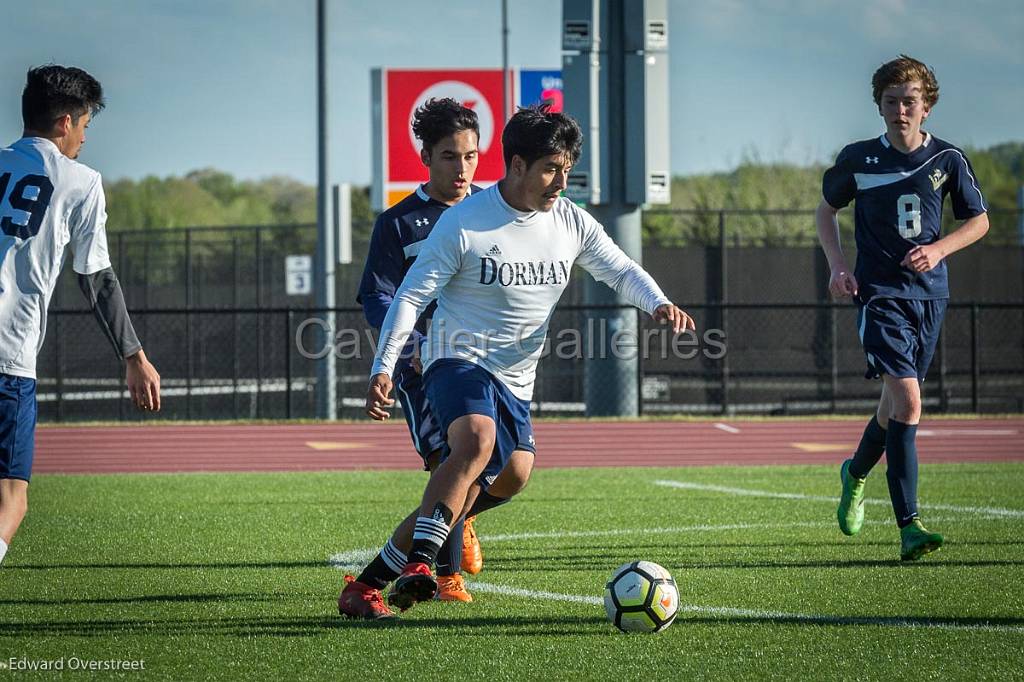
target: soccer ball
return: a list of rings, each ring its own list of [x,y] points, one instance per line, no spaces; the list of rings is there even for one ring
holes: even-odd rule
[[[658,632],[667,628],[676,616],[679,604],[678,590],[674,580],[666,569],[655,563],[644,561],[636,561],[619,566],[607,583],[604,595],[604,604],[608,620],[623,632]]]

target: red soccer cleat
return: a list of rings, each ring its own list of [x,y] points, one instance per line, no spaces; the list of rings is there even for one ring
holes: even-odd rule
[[[340,614],[349,618],[372,620],[395,619],[396,615],[384,602],[380,590],[371,587],[361,582],[356,581],[352,575],[346,575],[344,579],[345,585],[338,598],[338,609]]]
[[[388,596],[388,604],[404,612],[418,602],[432,600],[437,591],[437,583],[428,565],[424,563],[410,563],[395,582]]]

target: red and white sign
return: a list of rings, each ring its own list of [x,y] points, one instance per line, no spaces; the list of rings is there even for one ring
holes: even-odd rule
[[[415,109],[431,98],[451,97],[477,113],[480,129],[479,160],[473,184],[487,186],[501,179],[505,173],[500,138],[504,124],[502,74],[501,69],[446,69],[428,70],[406,69],[375,69],[372,74],[375,93],[379,93],[379,100],[374,101],[374,159],[373,200],[374,208],[381,210],[395,204],[429,178],[420,158],[421,142],[414,137],[411,125]],[[520,70],[508,71],[509,82],[513,86],[512,101],[518,103],[519,95],[524,89],[520,83]],[[561,102],[559,90],[557,100]]]
[[[500,70],[414,70],[389,69],[380,71],[382,100],[381,113],[384,120],[382,196],[385,206],[391,206],[429,178],[420,157],[421,143],[414,136],[411,124],[415,110],[431,98],[451,97],[477,113],[480,128],[479,159],[474,184],[488,185],[501,179],[504,169],[500,141],[503,90]]]

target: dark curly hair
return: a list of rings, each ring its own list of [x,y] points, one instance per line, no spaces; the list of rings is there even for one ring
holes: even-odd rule
[[[50,131],[59,118],[69,114],[75,123],[87,112],[96,115],[105,105],[102,87],[98,81],[82,69],[51,64],[32,68],[28,71],[26,84],[22,96],[22,115],[25,129],[36,131]]]
[[[570,164],[575,164],[580,155],[583,142],[583,134],[577,122],[571,117],[565,114],[550,111],[550,104],[545,103],[519,109],[506,124],[502,136],[503,153],[506,169],[510,168],[513,157],[517,155],[524,159],[529,167],[540,158],[554,154],[565,154]]]
[[[478,141],[480,135],[477,114],[472,110],[464,106],[452,98],[432,98],[415,110],[412,125],[413,131],[416,137],[423,142],[424,149],[429,153],[438,142],[445,138],[465,130],[471,130],[476,134]]]

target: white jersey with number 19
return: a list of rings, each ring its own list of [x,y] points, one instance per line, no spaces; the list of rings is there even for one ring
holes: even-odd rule
[[[64,156],[53,142],[44,138],[26,137],[0,150],[0,373],[36,379],[36,358],[45,337],[46,311],[64,261],[65,247],[70,246],[74,254],[73,270],[81,274],[91,274],[110,267],[105,231],[105,202],[100,173]]]

